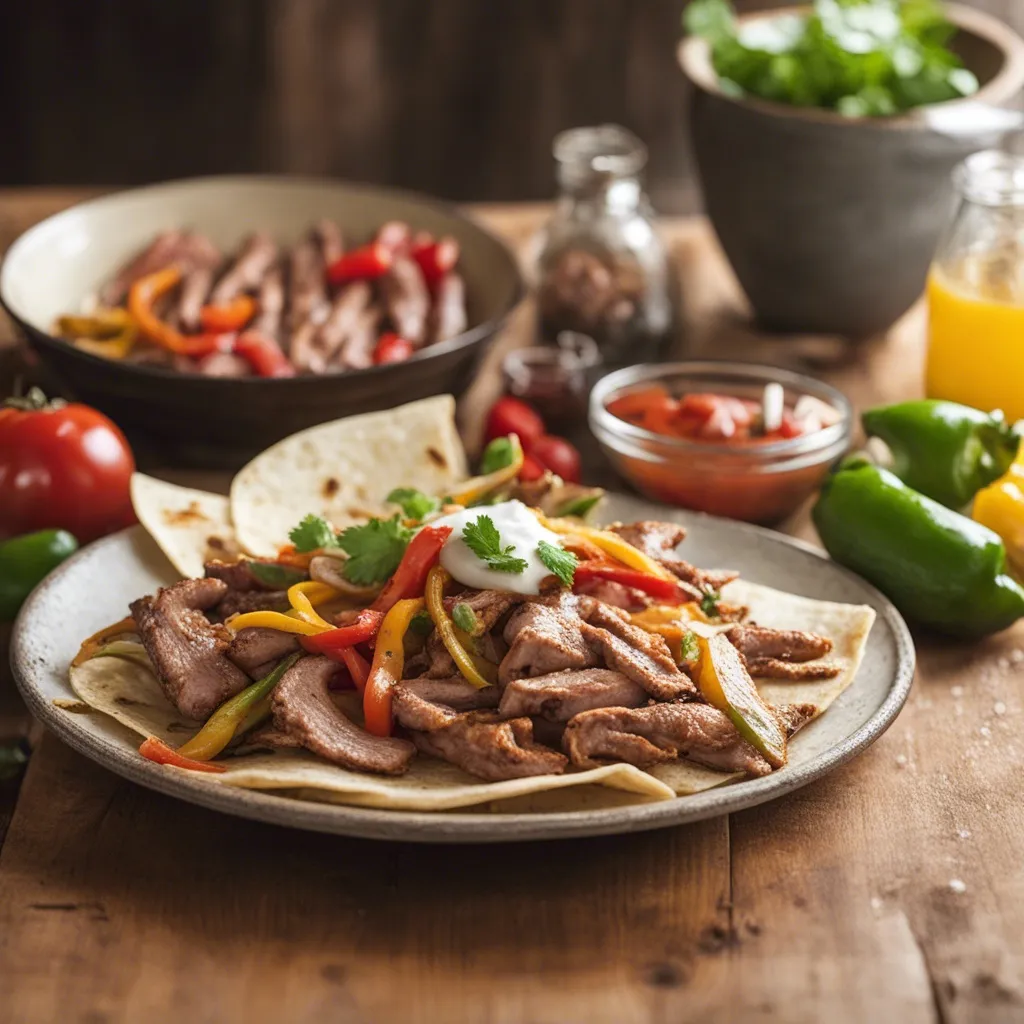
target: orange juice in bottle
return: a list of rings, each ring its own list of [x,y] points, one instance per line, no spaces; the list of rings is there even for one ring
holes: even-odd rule
[[[927,396],[952,400],[986,410],[1001,408],[1009,421],[1024,417],[1024,158],[992,150],[972,156],[955,172],[961,204],[939,248],[928,282],[929,332],[926,371]]]

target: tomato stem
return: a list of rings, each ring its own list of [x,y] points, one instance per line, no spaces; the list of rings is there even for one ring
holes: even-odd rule
[[[4,400],[4,406],[24,411],[37,411],[57,409],[61,408],[67,403],[62,399],[48,400],[41,388],[33,386],[23,395],[16,394]],[[20,390],[19,386],[16,391]]]

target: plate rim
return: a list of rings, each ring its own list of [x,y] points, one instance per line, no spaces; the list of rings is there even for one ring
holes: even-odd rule
[[[279,796],[274,791],[244,789],[168,772],[146,759],[124,757],[125,750],[79,726],[75,718],[51,703],[34,679],[26,642],[33,610],[47,592],[62,585],[63,578],[78,561],[119,545],[134,531],[146,532],[141,526],[133,526],[88,545],[57,568],[29,597],[14,624],[9,657],[15,682],[30,712],[61,740],[102,767],[143,787],[214,810],[285,827],[378,840],[435,843],[490,843],[564,839],[637,832],[692,823],[750,808],[786,795],[846,764],[878,739],[897,718],[909,695],[915,675],[916,651],[909,627],[893,603],[871,584],[831,559],[811,543],[768,528],[660,505],[633,495],[610,491],[607,496],[647,504],[667,520],[683,524],[691,518],[715,523],[800,550],[866,589],[876,601],[877,620],[889,629],[895,642],[897,663],[886,697],[866,722],[831,748],[799,766],[766,776],[712,789],[691,797],[594,810],[500,814],[468,811],[424,812],[367,808]]]

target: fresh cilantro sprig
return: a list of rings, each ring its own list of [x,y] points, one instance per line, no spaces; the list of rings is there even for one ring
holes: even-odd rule
[[[716,590],[706,590],[701,600],[699,606],[701,611],[710,618],[715,618],[719,617],[718,603],[721,599],[720,591]]]
[[[556,576],[564,586],[569,587],[573,585],[575,572],[579,560],[575,554],[562,548],[543,540],[538,543],[537,551],[538,556],[543,564]]]
[[[306,552],[339,546],[338,537],[334,529],[327,520],[314,514],[309,514],[294,528],[289,532],[289,537],[297,552]]]
[[[350,557],[345,561],[342,571],[345,578],[356,585],[367,586],[386,581],[397,569],[414,531],[402,524],[400,515],[396,513],[394,517],[387,519],[371,519],[367,523],[349,527],[338,536],[337,545]]]
[[[467,546],[493,571],[520,575],[528,566],[527,560],[512,554],[515,550],[515,545],[502,546],[500,535],[491,517],[482,514],[475,522],[468,523],[463,527],[462,536]]]
[[[695,662],[699,655],[699,648],[696,635],[691,631],[687,631],[681,635],[680,642],[680,662]]]
[[[413,488],[396,488],[389,493],[386,500],[401,507],[403,515],[409,520],[421,521],[441,507],[439,500]]]

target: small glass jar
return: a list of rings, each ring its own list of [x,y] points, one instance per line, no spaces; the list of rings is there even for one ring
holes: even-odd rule
[[[586,333],[596,340],[606,363],[623,364],[661,357],[670,346],[674,319],[667,254],[653,223],[653,211],[641,185],[641,175],[647,159],[646,147],[635,135],[618,125],[570,129],[557,135],[553,143],[560,194],[555,214],[540,236],[536,284],[542,336],[550,342],[565,330]]]
[[[985,410],[1002,409],[1009,420],[1024,417],[1024,156],[994,150],[974,154],[956,169],[954,180],[961,199],[940,244],[928,281],[929,325],[925,388],[929,397],[953,400]]]

